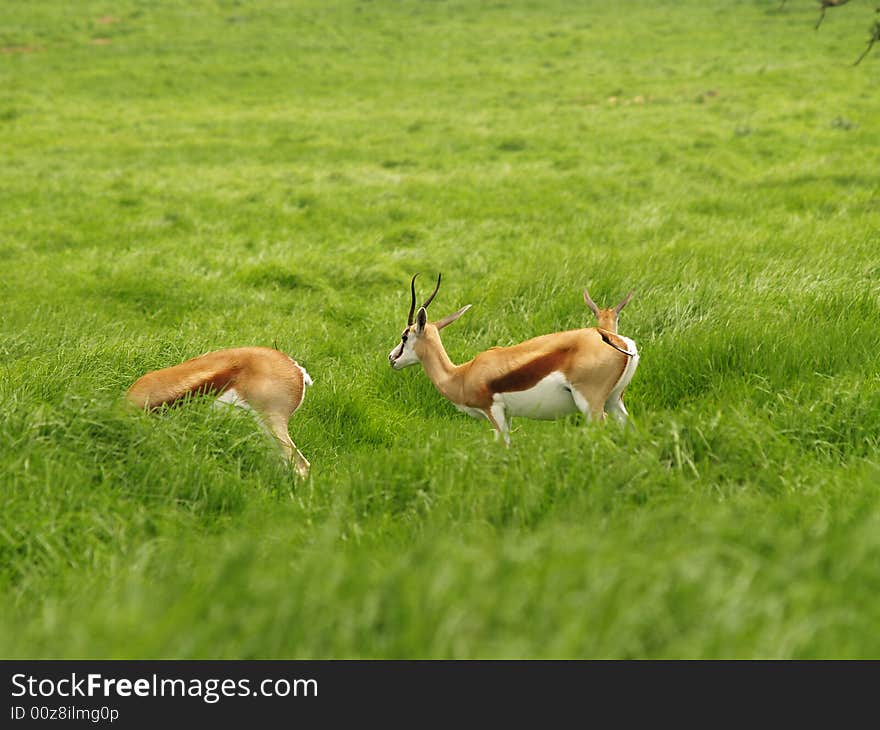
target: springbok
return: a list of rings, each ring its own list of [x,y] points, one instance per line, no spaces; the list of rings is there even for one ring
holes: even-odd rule
[[[543,335],[510,347],[492,347],[462,365],[455,365],[446,353],[438,332],[455,321],[469,309],[470,304],[435,322],[427,322],[427,309],[439,291],[441,275],[433,292],[416,313],[415,275],[411,282],[411,304],[406,328],[401,335],[401,342],[388,354],[391,367],[398,370],[419,362],[439,392],[460,410],[474,417],[485,417],[509,446],[510,418],[517,416],[535,419],[551,420],[580,411],[593,420],[604,420],[606,410],[623,422],[628,415],[619,398],[631,379],[639,360],[635,343],[630,339],[600,328],[588,328]]]
[[[308,476],[310,464],[292,441],[288,431],[289,420],[303,401],[306,387],[312,385],[312,380],[306,370],[285,354],[277,350],[263,347],[244,347],[210,352],[174,366],[150,372],[142,376],[129,389],[125,398],[139,408],[153,410],[165,404],[171,404],[189,394],[220,393],[217,402],[241,407],[252,412],[267,432],[274,436],[288,460],[293,462],[296,473],[304,479]]]

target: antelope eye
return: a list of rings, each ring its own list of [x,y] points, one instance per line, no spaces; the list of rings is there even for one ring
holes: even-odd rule
[[[407,340],[407,335],[405,332],[402,336],[402,342],[404,342],[404,344]]]

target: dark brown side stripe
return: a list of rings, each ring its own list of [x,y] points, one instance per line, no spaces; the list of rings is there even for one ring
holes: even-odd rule
[[[525,364],[489,382],[490,389],[496,393],[510,392],[528,390],[552,372],[560,370],[570,354],[568,350],[556,350],[537,357]]]

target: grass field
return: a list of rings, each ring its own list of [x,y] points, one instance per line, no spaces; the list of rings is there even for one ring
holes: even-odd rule
[[[765,1],[561,2],[81,1],[3,2],[0,25],[0,657],[265,658],[366,657],[880,657],[880,170],[880,55],[854,66],[871,19],[866,3],[832,11],[816,34],[816,3]],[[459,363],[490,346],[593,323],[579,291],[610,305],[634,287],[620,330],[637,341],[643,359],[626,398],[635,428],[518,420],[509,452],[494,442],[489,426],[458,413],[416,368],[393,373],[386,359],[407,318],[409,277],[420,270],[424,296],[438,270],[445,275],[433,315],[475,305],[443,338]],[[216,412],[205,400],[150,417],[124,409],[120,395],[137,376],[214,348],[275,344],[305,365],[316,382],[291,424],[291,435],[312,463],[312,479],[298,483],[245,414]]]

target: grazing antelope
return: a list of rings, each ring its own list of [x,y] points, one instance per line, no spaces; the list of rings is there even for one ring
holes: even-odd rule
[[[291,439],[288,430],[289,419],[302,403],[306,386],[312,386],[312,380],[306,370],[285,354],[277,350],[261,347],[244,347],[210,352],[177,365],[145,374],[130,387],[126,397],[129,402],[141,409],[154,409],[164,404],[171,404],[191,393],[219,393],[218,402],[238,406],[252,411],[266,431],[275,437],[285,455],[294,465],[296,471],[303,479],[308,476],[310,465]]]
[[[603,420],[606,410],[624,422],[627,414],[620,401],[620,395],[631,379],[638,363],[638,353],[632,340],[596,327],[544,335],[510,347],[493,347],[461,365],[455,365],[445,351],[438,332],[468,311],[470,304],[435,322],[427,322],[427,309],[439,290],[441,277],[432,293],[416,313],[415,275],[411,282],[411,303],[407,325],[400,342],[389,354],[390,366],[397,370],[419,362],[439,392],[460,410],[474,417],[485,417],[509,446],[510,419],[515,416],[549,420],[580,411],[593,420]]]

